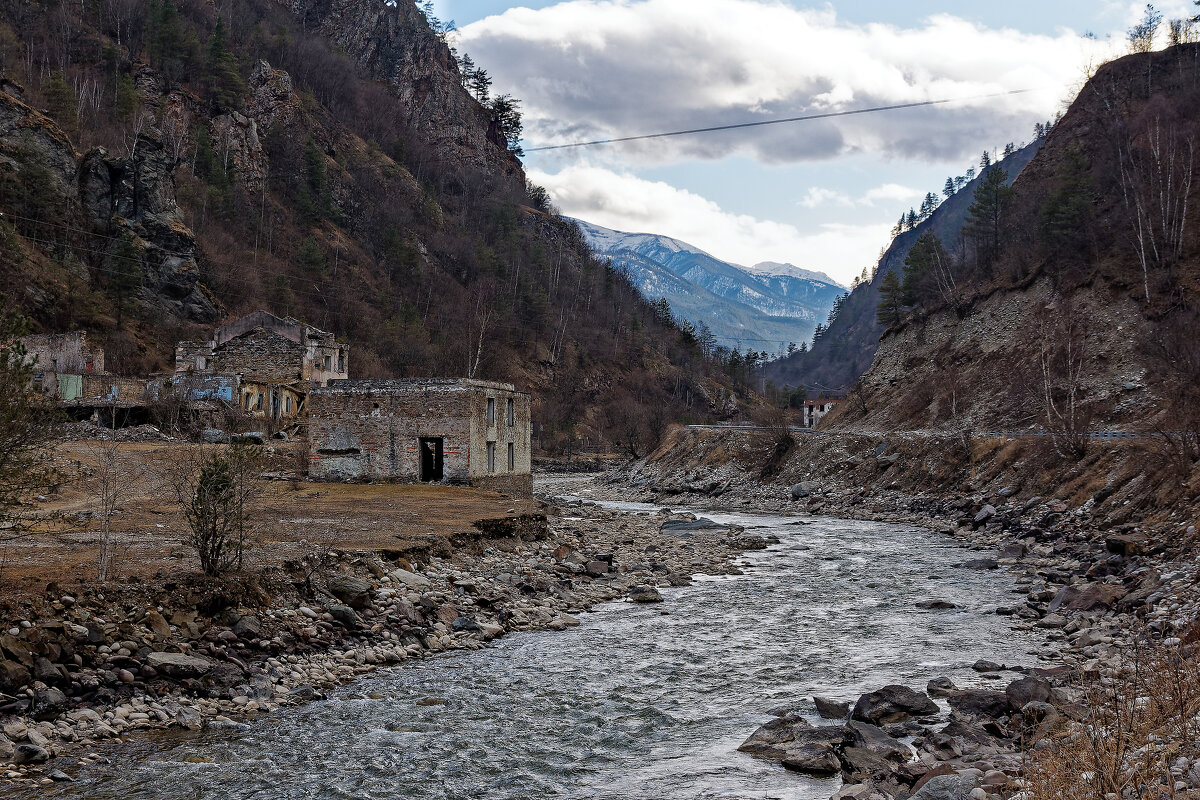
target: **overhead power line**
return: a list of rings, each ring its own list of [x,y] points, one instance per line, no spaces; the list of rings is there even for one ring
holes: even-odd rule
[[[595,146],[698,134],[841,117],[860,115],[913,108],[933,106],[1010,96],[1028,93],[1032,89],[1020,89],[1010,91],[960,98],[941,99],[815,114],[786,118],[749,122],[692,129],[555,145],[547,145],[523,148],[525,153],[539,152]]]

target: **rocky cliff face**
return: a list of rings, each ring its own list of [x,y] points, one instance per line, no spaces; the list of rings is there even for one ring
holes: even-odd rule
[[[318,29],[356,63],[363,72],[390,84],[407,113],[407,121],[414,131],[434,146],[440,158],[516,179],[524,177],[519,163],[511,154],[491,123],[491,115],[462,87],[456,63],[447,45],[431,31],[425,17],[412,0],[387,3],[382,0],[274,0],[302,20],[306,27]]]
[[[76,233],[70,224],[77,221],[96,239],[91,250],[104,253],[100,279],[113,272],[113,259],[133,256],[117,256],[118,241],[128,237],[141,263],[141,300],[185,320],[212,321],[219,315],[216,301],[200,282],[195,235],[183,224],[175,197],[174,171],[178,161],[167,153],[160,138],[150,133],[139,135],[130,157],[115,157],[103,148],[95,148],[79,159],[69,139],[55,123],[10,93],[0,93],[0,161],[26,193],[33,191],[29,184],[38,184],[40,211],[60,210],[59,218],[37,220],[24,215],[38,212],[21,208],[17,222],[46,228],[41,237]]]

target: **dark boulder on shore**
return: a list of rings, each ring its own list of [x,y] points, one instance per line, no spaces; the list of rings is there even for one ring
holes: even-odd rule
[[[910,718],[938,714],[939,707],[924,693],[916,691],[902,685],[893,684],[861,696],[855,705],[851,715],[853,719],[877,725],[903,721]]]

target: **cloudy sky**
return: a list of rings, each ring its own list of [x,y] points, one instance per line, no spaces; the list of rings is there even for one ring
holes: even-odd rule
[[[1034,122],[1053,118],[1076,92],[1090,68],[1124,49],[1124,31],[1141,17],[1145,0],[958,0],[852,0],[434,0],[438,17],[458,23],[457,46],[492,74],[496,91],[511,93],[523,102],[526,148],[932,100],[955,100],[945,105],[633,143],[526,154],[525,163],[532,179],[546,187],[564,213],[620,230],[666,234],[693,243],[720,258],[747,265],[767,260],[822,270],[846,283],[874,262],[898,215],[977,161],[981,152],[1031,140]],[[1157,2],[1168,18],[1193,13],[1191,0]]]

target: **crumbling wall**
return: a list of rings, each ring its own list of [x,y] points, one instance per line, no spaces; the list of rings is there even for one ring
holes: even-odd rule
[[[309,394],[310,476],[318,480],[347,480],[354,479],[420,481],[420,438],[443,438],[443,480],[454,483],[467,483],[470,479],[469,467],[471,432],[468,394],[454,387],[433,385],[418,390],[393,388],[381,381],[378,386],[317,390]]]
[[[264,329],[257,329],[248,334],[232,339],[215,349],[212,358],[212,372],[224,374],[241,374],[245,382],[268,383],[283,383],[302,379],[304,346],[278,334]]]

